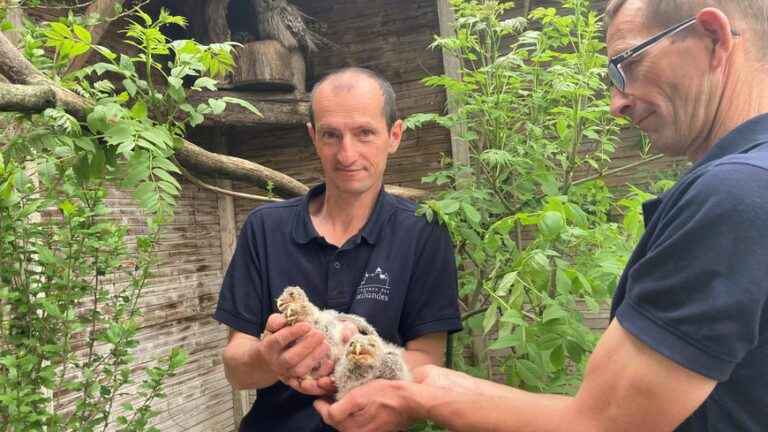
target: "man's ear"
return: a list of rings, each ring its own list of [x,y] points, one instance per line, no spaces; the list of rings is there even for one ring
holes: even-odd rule
[[[393,125],[389,133],[390,146],[389,147],[389,153],[392,154],[396,152],[401,142],[404,130],[404,124],[402,120],[397,120]]]
[[[710,66],[715,70],[724,66],[733,48],[734,40],[731,24],[729,19],[720,9],[709,7],[700,11],[697,15],[697,24],[711,40],[712,44],[712,58]]]
[[[315,130],[312,123],[311,122],[307,122],[306,125],[307,131],[310,137],[310,138],[314,140],[315,134]]]

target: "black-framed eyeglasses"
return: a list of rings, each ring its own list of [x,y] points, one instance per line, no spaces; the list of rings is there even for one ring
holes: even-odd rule
[[[611,58],[608,64],[608,75],[613,85],[623,93],[626,88],[626,76],[622,67],[621,63],[634,56],[639,54],[648,49],[666,37],[674,34],[688,27],[696,21],[696,17],[694,16],[683,21],[666,29],[633,47]]]

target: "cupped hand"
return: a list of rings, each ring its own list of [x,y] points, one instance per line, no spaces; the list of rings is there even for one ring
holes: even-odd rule
[[[330,348],[321,332],[302,322],[288,326],[284,316],[280,314],[273,314],[268,319],[266,329],[266,335],[261,342],[261,349],[264,358],[280,380],[300,392],[313,395],[323,395],[328,393],[330,388],[328,376],[333,368],[333,364],[329,361]],[[318,379],[307,378],[312,371]]]

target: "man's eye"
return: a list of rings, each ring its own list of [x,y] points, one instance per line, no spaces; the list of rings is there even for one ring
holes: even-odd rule
[[[374,135],[375,134],[373,130],[368,129],[364,129],[359,133],[364,137],[369,137]]]
[[[325,131],[326,132],[322,132],[321,136],[325,139],[335,139],[337,136],[337,134],[333,132]]]

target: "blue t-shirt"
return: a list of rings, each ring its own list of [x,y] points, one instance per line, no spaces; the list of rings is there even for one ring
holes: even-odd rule
[[[214,318],[238,331],[256,336],[263,332],[268,316],[275,312],[275,300],[287,286],[300,286],[306,291],[312,302],[322,308],[360,315],[373,325],[384,339],[401,346],[411,340],[430,333],[459,331],[461,327],[458,299],[457,276],[452,242],[445,228],[416,215],[413,203],[382,191],[366,224],[360,232],[339,248],[326,242],[316,231],[309,217],[308,206],[311,199],[325,192],[324,184],[312,189],[306,196],[260,207],[252,211],[242,229],[235,252],[225,276]],[[312,405],[313,397],[303,395],[279,382],[259,391],[257,399],[241,425],[240,431],[317,431],[334,430],[324,424]]]
[[[621,279],[614,298],[612,313],[626,330],[658,352],[686,368],[719,382],[710,396],[677,430],[684,431],[768,431],[768,213],[768,115],[761,115],[741,125],[718,142],[703,159],[670,190],[657,199],[644,204],[646,230]]]

